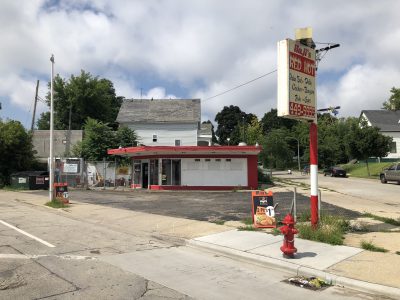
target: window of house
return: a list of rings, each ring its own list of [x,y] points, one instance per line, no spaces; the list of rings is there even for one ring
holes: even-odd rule
[[[210,159],[205,159],[206,162],[210,162]]]
[[[175,146],[181,146],[181,140],[177,139],[175,141]]]
[[[157,134],[153,134],[152,142],[153,140],[153,142],[157,142],[157,138],[158,140]]]
[[[231,159],[226,159],[227,162],[231,162]]]
[[[397,147],[396,142],[392,142],[391,144],[391,148],[390,153],[397,153]]]

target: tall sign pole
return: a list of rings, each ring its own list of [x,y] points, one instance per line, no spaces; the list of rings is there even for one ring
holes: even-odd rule
[[[49,172],[49,197],[50,201],[53,201],[54,197],[54,191],[53,193],[54,185],[54,152],[53,154],[54,146],[53,142],[54,136],[53,138],[54,124],[54,119],[53,114],[54,116],[53,103],[53,93],[54,71],[54,55],[52,54],[50,59],[51,63],[51,80],[50,101],[50,145]]]
[[[311,216],[311,223],[314,228],[318,225],[318,161],[316,111],[316,54],[315,45],[312,39],[312,28],[306,28],[296,31],[296,40],[286,39],[278,42],[278,116],[295,119],[308,121],[310,124],[310,170],[311,192],[310,202]]]

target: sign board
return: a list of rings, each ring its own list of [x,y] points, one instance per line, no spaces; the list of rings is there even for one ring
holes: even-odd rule
[[[276,227],[276,221],[273,200],[272,192],[267,193],[264,191],[252,191],[252,215],[254,227],[259,228],[272,228]]]
[[[68,197],[69,199],[68,188],[68,184],[66,183],[54,183],[54,188],[55,198],[60,201],[65,203],[69,203]]]
[[[18,183],[23,184],[21,183],[26,183],[27,182],[26,178],[22,177],[19,177],[18,179]]]
[[[64,163],[63,168],[63,172],[66,173],[78,173],[78,164]]]
[[[316,117],[316,86],[315,82],[316,72],[316,54],[315,50],[296,41],[289,39],[278,41],[278,116],[289,118],[298,119],[314,120]]]

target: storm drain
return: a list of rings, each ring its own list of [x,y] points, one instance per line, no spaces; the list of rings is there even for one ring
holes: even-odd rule
[[[317,277],[312,277],[296,276],[285,280],[283,282],[303,288],[310,290],[316,291],[323,290],[331,286],[331,284],[322,279]]]

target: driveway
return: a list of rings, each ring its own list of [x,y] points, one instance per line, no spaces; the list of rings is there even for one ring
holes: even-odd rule
[[[88,190],[70,190],[70,198],[72,202],[76,201],[136,211],[188,219],[213,222],[224,221],[239,221],[251,217],[251,192],[212,192],[180,191],[142,191],[138,190],[132,191]],[[292,202],[293,196],[293,192],[276,192],[274,195],[274,204],[279,203],[276,211],[282,219],[289,212]],[[322,212],[353,218],[359,217],[359,213],[327,203],[322,203]],[[299,215],[310,210],[310,201],[308,197],[298,194],[297,197],[297,210]]]

